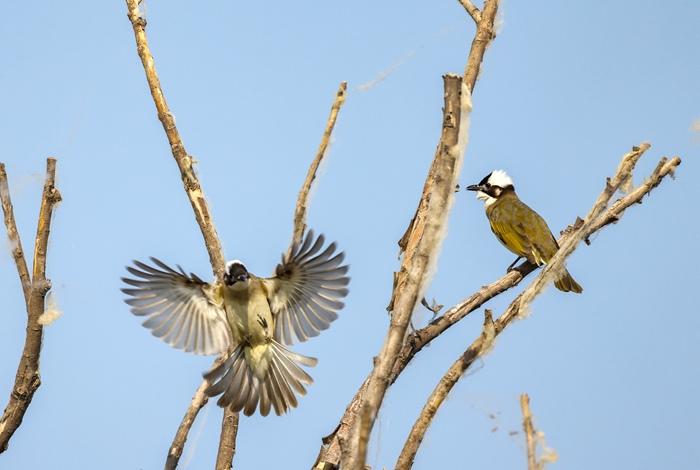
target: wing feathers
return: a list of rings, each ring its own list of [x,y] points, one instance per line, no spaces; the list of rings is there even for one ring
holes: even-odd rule
[[[277,276],[264,281],[270,293],[270,303],[272,311],[276,316],[275,339],[289,345],[295,340],[302,341],[315,336],[329,327],[331,322],[337,318],[336,312],[343,308],[345,304],[341,301],[348,293],[347,287],[349,280],[347,274],[349,267],[342,264],[345,258],[344,252],[336,253],[337,246],[334,241],[324,248],[325,238],[322,234],[315,238],[313,231],[309,230],[299,246],[293,246],[289,255],[283,256],[282,262],[276,269]]]
[[[152,334],[174,347],[198,354],[218,354],[225,351],[229,344],[229,329],[223,309],[211,298],[212,287],[193,274],[188,275],[178,266],[180,273],[156,258],[150,258],[154,266],[136,260],[126,269],[134,278],[121,278],[128,287],[120,289],[129,297],[124,300],[131,308],[131,312],[136,315],[146,317],[142,325],[151,330]]]

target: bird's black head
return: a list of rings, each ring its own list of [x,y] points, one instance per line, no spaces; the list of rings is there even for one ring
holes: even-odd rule
[[[513,180],[502,170],[494,170],[483,178],[478,184],[468,186],[466,189],[470,191],[476,191],[478,199],[484,200],[487,204],[501,196],[501,194],[507,190],[514,190]]]
[[[246,282],[249,278],[249,274],[244,264],[238,260],[234,260],[227,263],[226,270],[224,276],[224,283],[229,287],[239,282]]]

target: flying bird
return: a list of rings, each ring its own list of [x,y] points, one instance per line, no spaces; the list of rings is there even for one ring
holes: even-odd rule
[[[210,384],[206,392],[208,396],[221,395],[217,404],[251,416],[259,406],[260,414],[267,417],[272,407],[278,416],[298,405],[296,395],[305,395],[306,387],[314,381],[301,366],[312,367],[318,360],[294,352],[287,348],[296,340],[305,341],[328,328],[344,305],[341,301],[348,293],[348,266],[343,264],[344,252],[336,253],[336,243],[324,247],[324,235],[315,236],[310,229],[301,242],[293,245],[276,268],[274,276],[267,278],[254,276],[239,259],[228,262],[222,282],[207,283],[193,273],[187,274],[178,264],[177,271],[156,258],[150,257],[152,265],[135,260],[127,269],[133,278],[121,278],[129,287],[120,289],[129,296],[125,301],[135,315],[145,317],[144,326],[172,347],[203,355],[226,355],[226,359],[203,374]]]
[[[533,264],[540,266],[547,263],[554,255],[559,247],[556,240],[544,219],[536,212],[521,201],[516,194],[512,179],[503,170],[494,170],[477,184],[468,186],[467,190],[476,192],[477,199],[484,201],[486,213],[492,231],[503,245],[519,257],[509,266],[508,271],[523,257]],[[557,289],[566,292],[582,293],[583,289],[565,269],[554,282]]]

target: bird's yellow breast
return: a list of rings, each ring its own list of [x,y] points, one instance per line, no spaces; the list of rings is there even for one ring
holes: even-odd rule
[[[266,291],[261,281],[251,276],[246,286],[225,287],[224,292],[226,313],[236,344],[245,343],[251,346],[261,345],[269,342],[273,335],[274,329],[274,321],[269,304]]]

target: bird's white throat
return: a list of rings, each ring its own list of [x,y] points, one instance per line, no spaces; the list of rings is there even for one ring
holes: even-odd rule
[[[496,202],[496,198],[494,198],[489,195],[488,194],[481,191],[477,191],[476,194],[476,198],[480,200],[484,201],[484,207],[488,207],[495,202]]]

